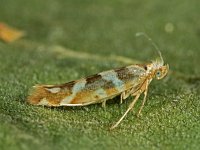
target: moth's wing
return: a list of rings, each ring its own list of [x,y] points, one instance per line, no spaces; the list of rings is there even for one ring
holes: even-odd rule
[[[119,68],[120,69],[111,70],[107,71],[91,76],[78,80],[70,82],[60,85],[38,85],[34,87],[31,93],[28,98],[29,103],[38,105],[55,106],[82,106],[91,104],[95,103],[99,103],[105,100],[110,99],[120,94],[124,91],[128,90],[131,88],[135,88],[139,86],[144,78],[145,70],[144,68],[137,65],[131,65],[131,66]]]

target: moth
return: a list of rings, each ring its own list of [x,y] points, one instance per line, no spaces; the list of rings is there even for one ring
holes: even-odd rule
[[[119,95],[120,95],[120,104],[125,99],[130,96],[134,97],[133,101],[130,104],[123,116],[110,128],[113,129],[118,126],[118,125],[132,108],[133,108],[136,102],[142,94],[144,94],[143,101],[141,106],[138,112],[138,116],[139,116],[144,106],[146,99],[149,85],[154,77],[159,80],[166,76],[168,72],[169,68],[168,64],[165,65],[162,57],[160,52],[160,57],[154,61],[144,64],[139,64],[131,65],[112,70],[105,71],[88,77],[62,84],[58,85],[39,85],[33,86],[32,91],[28,97],[28,103],[35,105],[52,106],[56,107],[61,106],[84,106],[97,103],[102,103],[102,106],[105,106],[107,100],[111,99]]]

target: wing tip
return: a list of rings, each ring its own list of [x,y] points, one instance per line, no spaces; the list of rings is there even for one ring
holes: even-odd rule
[[[29,91],[29,93],[27,98],[27,102],[30,104],[34,105],[38,105],[40,102],[43,97],[44,99],[45,94],[45,90],[43,86],[41,85],[36,85],[32,87]]]

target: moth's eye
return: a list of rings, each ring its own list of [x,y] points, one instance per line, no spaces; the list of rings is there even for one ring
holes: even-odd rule
[[[156,72],[156,76],[157,78],[161,77],[161,71],[159,70]]]

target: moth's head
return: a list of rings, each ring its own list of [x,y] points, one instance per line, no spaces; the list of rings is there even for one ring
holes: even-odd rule
[[[165,77],[167,74],[169,70],[169,65],[167,64],[165,65],[162,57],[160,52],[159,51],[160,57],[154,61],[153,61],[152,65],[153,64],[154,73],[154,77],[159,80]]]
[[[167,74],[169,70],[169,65],[167,64],[162,66],[161,66],[157,69],[156,69],[154,74],[155,78],[159,80],[165,77]]]

